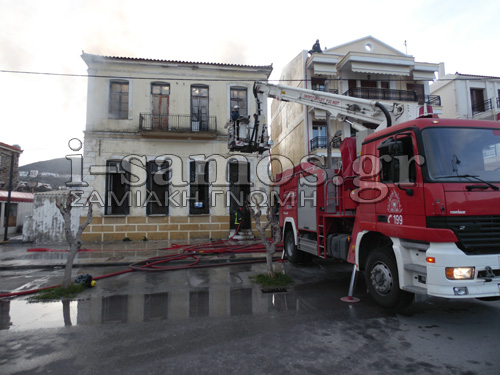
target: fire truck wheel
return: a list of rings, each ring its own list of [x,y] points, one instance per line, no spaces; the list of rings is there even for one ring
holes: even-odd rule
[[[377,303],[386,308],[395,309],[403,309],[413,302],[414,294],[401,290],[399,286],[399,280],[396,261],[393,253],[390,247],[376,249],[369,255],[366,263],[365,274],[366,283],[369,291],[372,296]]]
[[[290,263],[298,263],[302,261],[302,257],[303,253],[299,251],[294,241],[294,236],[293,231],[289,230],[287,230],[285,234],[285,236],[284,247],[286,252],[287,258]]]

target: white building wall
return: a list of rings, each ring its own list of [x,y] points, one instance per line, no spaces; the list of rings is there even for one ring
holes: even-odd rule
[[[57,200],[63,201],[69,192],[49,192],[45,193],[34,193],[33,215],[27,218],[23,231],[23,241],[31,241],[35,243],[55,243],[66,242],[63,217],[56,205]],[[81,208],[73,207],[71,214],[72,220],[72,232],[76,235],[80,222]]]
[[[86,234],[87,239],[118,240],[127,237],[142,238],[142,231],[145,237],[159,239],[169,239],[168,234],[160,236],[159,230],[174,231],[170,239],[193,239],[198,229],[218,238],[229,233],[229,208],[226,203],[226,197],[219,192],[228,193],[229,187],[226,170],[228,161],[232,156],[227,149],[227,130],[224,126],[229,119],[230,111],[230,89],[235,86],[247,88],[247,106],[249,115],[257,112],[253,92],[253,81],[267,80],[272,67],[257,67],[215,64],[163,62],[108,58],[90,55],[83,55],[89,67],[89,85],[83,180],[90,185],[84,189],[87,196],[92,193],[98,205],[106,203],[106,161],[133,157],[131,175],[140,182],[131,184],[129,199],[129,213],[125,215],[105,215],[104,207],[96,207],[92,224]],[[193,85],[207,86],[209,91],[209,117],[216,117],[217,131],[211,128],[209,134],[193,132],[159,131],[152,135],[141,131],[139,127],[141,113],[152,113],[152,108],[151,83],[169,84],[169,115],[191,116],[191,89]],[[146,188],[146,163],[157,157],[167,158],[173,162],[171,183],[168,191],[173,197],[169,204],[168,215],[146,215],[146,206],[144,202],[148,195]],[[217,159],[217,164],[210,162],[209,173],[212,185],[209,189],[210,205],[208,215],[189,215],[189,201],[185,199],[190,196],[190,160],[207,160],[208,158]],[[127,119],[110,119],[108,114],[110,82],[114,79],[108,77],[126,77],[129,84],[129,110]],[[255,169],[260,157],[246,153],[246,158],[250,163],[251,190],[266,188],[256,177]],[[187,228],[191,230],[189,236],[185,236]],[[100,169],[102,173],[94,173]]]

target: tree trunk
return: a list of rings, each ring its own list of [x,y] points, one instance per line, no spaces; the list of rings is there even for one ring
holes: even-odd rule
[[[63,280],[62,284],[62,288],[67,288],[71,285],[72,281],[72,271],[74,260],[78,251],[80,250],[80,245],[74,244],[70,244],[70,250],[68,256],[68,257],[65,268]]]
[[[273,217],[271,212],[271,208],[268,204],[266,217],[268,221],[265,225],[263,225],[260,218],[261,216],[261,211],[259,205],[256,200],[254,200],[255,210],[252,207],[248,206],[248,208],[256,224],[256,227],[260,234],[261,240],[264,245],[266,249],[266,261],[267,269],[269,276],[273,278],[276,276],[274,270],[272,262],[276,249],[277,245],[281,242],[281,234],[279,228],[279,223],[273,222]],[[273,230],[273,237],[271,240],[267,240],[265,232],[271,226]]]
[[[274,251],[273,252],[267,251],[266,258],[266,263],[268,271],[269,276],[273,278],[275,278],[276,274],[275,276],[274,268],[272,263],[273,259]],[[266,250],[268,250],[267,247]]]
[[[82,244],[81,241],[81,235],[92,219],[92,203],[89,202],[90,196],[87,200],[88,210],[86,221],[79,226],[76,234],[72,234],[71,221],[71,212],[74,195],[69,192],[64,202],[55,202],[64,220],[64,228],[66,239],[70,247],[68,258],[66,263],[64,275],[62,283],[62,288],[67,288],[71,285],[72,279],[71,275],[72,271],[73,263],[77,253],[80,249]]]

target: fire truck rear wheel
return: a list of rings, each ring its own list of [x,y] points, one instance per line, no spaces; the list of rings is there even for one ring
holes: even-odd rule
[[[415,294],[404,291],[400,289],[397,265],[392,249],[388,247],[374,250],[368,257],[365,269],[365,278],[368,289],[375,301],[380,305],[386,308],[395,309],[403,309],[412,303]]]
[[[301,262],[303,257],[303,253],[299,250],[295,244],[295,241],[293,231],[289,230],[287,230],[285,234],[284,246],[288,261],[291,263],[297,263]]]

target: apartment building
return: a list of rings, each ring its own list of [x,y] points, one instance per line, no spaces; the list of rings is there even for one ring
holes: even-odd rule
[[[438,95],[441,97],[443,109],[443,117],[448,118],[491,120],[495,121],[500,120],[500,77],[494,77],[456,73],[452,74],[444,74],[444,64],[441,65],[439,79],[430,86],[432,95]]]
[[[229,120],[232,108],[238,104],[240,116],[251,116],[255,110],[252,89],[255,80],[268,80],[273,65],[257,66],[105,56],[83,53],[82,57],[88,67],[87,117],[84,141],[83,182],[85,194],[94,202],[94,218],[81,239],[88,241],[129,240],[185,240],[226,238],[237,229],[235,213],[253,191],[269,189],[258,177],[257,170],[266,161],[258,155],[228,153],[226,124]],[[254,228],[249,213],[245,211],[239,234],[250,237]]]
[[[327,91],[338,94],[390,103],[397,102],[401,103],[408,102],[431,105],[438,114],[441,105],[439,96],[431,95],[430,84],[434,79],[439,67],[438,63],[417,62],[415,57],[407,55],[371,36],[363,38],[324,50],[320,53],[310,53],[304,50],[288,63],[281,73],[281,84],[323,91]],[[326,121],[325,111],[297,104],[273,101],[271,111],[272,137],[274,144],[271,154],[287,156],[295,165],[313,156],[324,160],[327,154]],[[338,130],[342,131],[344,137],[350,137],[355,131],[347,122],[337,122],[332,118],[330,122],[330,133],[332,137]],[[333,166],[340,158],[339,149],[332,149]],[[369,129],[371,124],[365,124]]]

